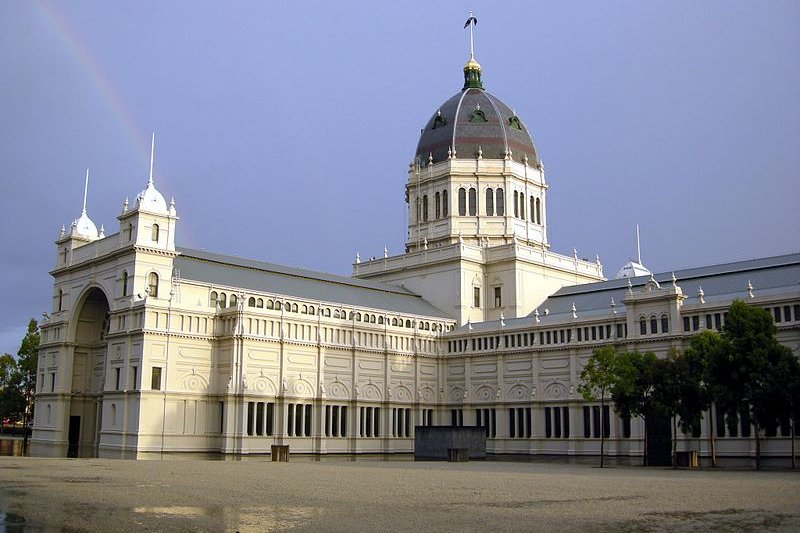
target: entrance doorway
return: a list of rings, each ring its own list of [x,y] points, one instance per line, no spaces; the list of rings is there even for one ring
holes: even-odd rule
[[[655,415],[648,415],[646,418],[647,442],[647,466],[671,466],[672,433],[669,418]]]
[[[81,457],[94,456],[97,452],[101,427],[101,405],[105,383],[105,372],[108,349],[107,335],[109,327],[109,302],[103,291],[95,287],[87,292],[79,308],[74,333],[74,348],[71,381],[69,385],[71,396],[69,411],[68,446],[67,455],[71,457]]]

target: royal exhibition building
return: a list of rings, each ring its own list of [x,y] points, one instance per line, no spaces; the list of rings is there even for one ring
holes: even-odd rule
[[[800,354],[800,253],[721,264],[651,274],[638,259],[605,273],[600,261],[552,251],[548,231],[546,173],[523,118],[484,88],[480,65],[472,56],[464,66],[464,87],[437,107],[425,103],[419,116],[432,112],[421,133],[405,185],[409,229],[404,254],[355,259],[351,278],[181,247],[178,209],[159,192],[151,170],[146,187],[133,201],[121,203],[117,228],[107,234],[83,212],[57,239],[54,253],[52,308],[42,324],[32,454],[58,456],[144,457],[156,453],[210,453],[234,456],[269,453],[272,445],[289,445],[292,454],[408,454],[414,451],[415,429],[422,426],[480,426],[485,431],[487,454],[582,458],[599,455],[601,438],[611,460],[639,463],[648,446],[641,418],[622,419],[605,403],[585,401],[578,392],[581,370],[595,349],[607,345],[665,356],[670,349],[685,349],[696,332],[724,328],[728,306],[737,298],[765,309],[774,317],[780,342]],[[750,421],[741,416],[736,422],[711,409],[715,425],[703,424],[698,435],[677,434],[678,451],[697,451],[703,460],[709,456],[709,430],[713,428],[719,458],[750,458],[755,452]],[[789,457],[788,428],[777,427],[762,440],[763,457]]]

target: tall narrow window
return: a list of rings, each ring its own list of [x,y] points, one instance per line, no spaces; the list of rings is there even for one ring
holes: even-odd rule
[[[480,307],[480,288],[478,287],[473,287],[473,307],[478,308]]]
[[[541,217],[541,203],[540,198],[536,198],[535,204],[536,214],[536,223],[541,225],[542,224]]]
[[[524,193],[520,192],[519,196],[520,214],[520,219],[524,220],[526,219],[525,208],[525,200]]]
[[[162,367],[153,367],[151,375],[151,390],[161,390],[161,385]]]
[[[502,307],[502,291],[501,287],[494,287],[494,304],[495,308],[499,308]]]
[[[504,209],[504,191],[501,187],[496,190],[496,203],[495,201],[496,208],[496,212],[497,216],[505,216]]]
[[[435,211],[435,218],[437,219],[441,218],[441,196],[440,192],[436,192],[434,197]]]
[[[223,309],[227,307],[227,297],[226,293],[222,292],[219,295],[218,301],[219,307],[223,308]]]
[[[132,240],[132,233],[133,225],[130,223],[129,222],[125,231],[127,238],[128,241]]]
[[[639,321],[640,327],[640,334],[642,335],[646,335],[647,331],[647,322],[645,318],[641,317]]]
[[[447,190],[443,190],[442,193],[442,215],[443,217],[447,217],[449,213],[448,192]]]
[[[466,216],[466,188],[460,188],[458,192],[458,210],[459,216]]]
[[[156,242],[158,242],[159,238],[159,233],[160,229],[158,224],[153,224],[152,229],[152,240]]]
[[[664,333],[668,333],[669,329],[669,320],[667,315],[662,315],[661,320],[661,332]]]
[[[469,216],[475,216],[477,212],[476,208],[477,198],[476,199],[477,194],[476,189],[470,187],[469,194]]]
[[[535,200],[534,196],[530,196],[530,205],[529,214],[530,220],[533,224],[534,223],[536,222],[535,217]]]
[[[422,221],[427,222],[428,220],[428,197],[427,195],[423,195],[422,204]]]
[[[494,192],[492,188],[486,188],[486,216],[494,216]]]
[[[63,307],[63,290],[59,288],[58,292],[57,301],[57,311],[62,311]]]
[[[123,271],[121,283],[122,283],[122,296],[127,296],[128,294],[128,275],[127,271]]]
[[[519,195],[517,191],[513,191],[514,211],[514,215],[515,217],[519,217]]]
[[[218,295],[216,291],[212,291],[210,294],[210,299],[209,303],[210,307],[214,308],[217,306],[218,302]]]
[[[233,294],[230,297],[229,301],[229,305],[230,307],[234,307],[237,305],[238,301],[237,295]]]
[[[156,298],[158,297],[158,292],[159,278],[157,273],[151,272],[148,277],[148,284],[149,296]]]

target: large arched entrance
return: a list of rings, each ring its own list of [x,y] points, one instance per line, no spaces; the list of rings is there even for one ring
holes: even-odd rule
[[[68,439],[68,457],[94,456],[97,450],[102,418],[102,397],[105,381],[106,356],[108,351],[107,334],[109,326],[109,302],[103,291],[98,288],[92,288],[87,293],[75,317],[76,322],[73,326],[74,338],[73,362],[71,376],[71,398],[69,410]]]

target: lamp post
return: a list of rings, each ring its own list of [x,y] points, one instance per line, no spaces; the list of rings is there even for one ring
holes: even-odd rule
[[[28,443],[28,420],[31,409],[30,401],[31,399],[31,373],[29,370],[26,374],[24,397],[25,402],[23,416],[23,456],[26,452]]]

